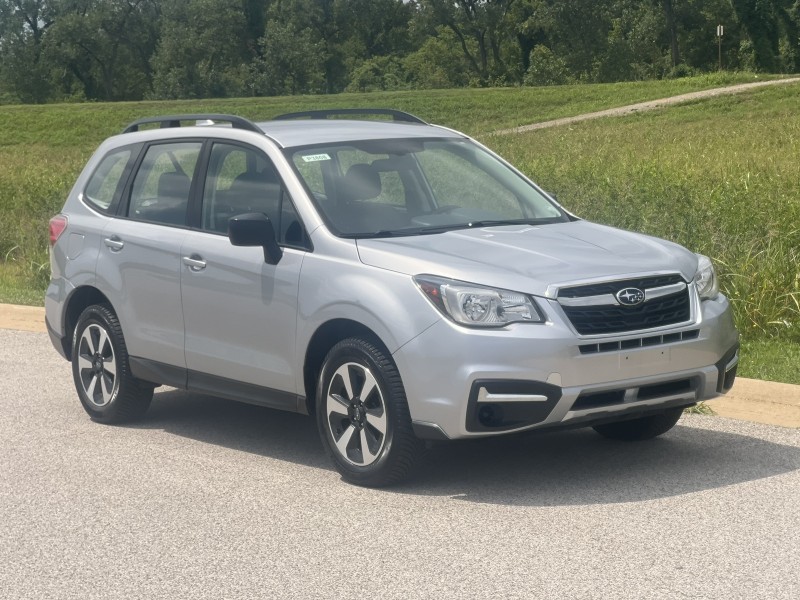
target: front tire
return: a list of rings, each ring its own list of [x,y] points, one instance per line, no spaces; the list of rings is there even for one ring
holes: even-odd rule
[[[371,487],[380,487],[396,483],[408,477],[422,452],[424,444],[414,435],[404,389],[399,372],[391,358],[373,342],[358,338],[349,338],[334,346],[325,358],[317,388],[316,408],[318,428],[325,450],[344,479],[353,484]]]
[[[683,407],[667,409],[664,412],[635,419],[624,421],[594,426],[593,429],[602,436],[610,439],[626,441],[640,441],[654,438],[665,433],[674,427],[683,413]]]
[[[120,423],[137,419],[147,411],[153,396],[154,385],[135,379],[130,372],[129,359],[120,324],[114,312],[107,305],[92,305],[84,310],[80,316],[74,332],[72,350],[72,366],[74,382],[83,407],[93,420],[105,423]]]

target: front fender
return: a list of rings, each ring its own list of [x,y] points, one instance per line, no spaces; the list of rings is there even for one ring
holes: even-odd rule
[[[394,353],[402,346],[438,321],[441,317],[434,307],[426,300],[410,276],[366,265],[359,262],[333,260],[311,254],[304,263],[299,286],[297,364],[302,365],[308,344],[316,331],[327,322],[336,319],[347,319],[360,323],[375,333],[390,353]]]

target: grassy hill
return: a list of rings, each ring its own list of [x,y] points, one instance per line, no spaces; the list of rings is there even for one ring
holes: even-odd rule
[[[0,302],[40,304],[48,276],[46,221],[59,210],[81,167],[99,143],[138,117],[181,112],[227,112],[261,121],[283,112],[315,108],[385,106],[409,111],[425,119],[474,134],[560,198],[565,207],[585,218],[669,238],[714,258],[722,275],[722,289],[732,298],[749,357],[741,371],[746,375],[800,383],[800,190],[800,115],[796,109],[800,87],[796,84],[693,103],[646,114],[600,120],[522,134],[490,137],[483,135],[495,130],[754,79],[752,75],[738,74],[653,82],[509,89],[451,90],[280,98],[4,107],[0,110]]]

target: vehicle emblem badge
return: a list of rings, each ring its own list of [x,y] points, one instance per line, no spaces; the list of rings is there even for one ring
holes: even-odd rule
[[[641,304],[645,299],[645,292],[637,288],[625,288],[616,293],[616,298],[620,304],[627,306],[635,306]]]

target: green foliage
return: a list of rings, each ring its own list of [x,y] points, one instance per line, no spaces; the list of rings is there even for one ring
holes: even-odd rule
[[[149,59],[155,50],[158,32],[157,24],[158,12],[154,1],[131,2],[127,0],[108,0],[93,5],[91,11],[80,5],[71,6],[67,3],[60,5],[61,12],[48,30],[44,46],[44,56],[56,71],[61,73],[58,83],[62,97],[78,95],[90,99],[118,100],[143,98],[149,89]]]
[[[320,93],[325,89],[324,76],[325,52],[324,44],[316,38],[310,29],[295,30],[292,25],[276,20],[269,20],[264,36],[258,41],[259,55],[251,66],[251,87],[255,95],[264,95],[269,96],[308,93]]]
[[[389,56],[380,56],[367,60],[354,70],[349,84],[346,91],[353,92],[366,92],[396,90],[407,88],[406,76],[403,64],[399,59]]]
[[[224,97],[373,90],[532,85],[574,82],[616,82],[680,76],[717,70],[720,54],[725,69],[800,72],[800,2],[791,0],[369,0],[0,0],[0,102],[49,102]],[[720,47],[714,33],[719,23],[727,28]]]
[[[531,52],[529,62],[530,65],[525,76],[524,81],[525,85],[539,86],[554,85],[561,85],[573,82],[569,70],[564,60],[554,55],[550,49],[543,45],[537,45]]]
[[[716,414],[710,406],[702,401],[697,404],[691,407],[687,408],[684,412],[688,414],[696,414],[701,415],[712,416]]]
[[[428,89],[462,87],[466,86],[469,81],[469,66],[463,54],[459,49],[455,34],[449,29],[441,27],[436,30],[436,34],[427,38],[420,48],[406,57],[403,62],[407,77],[412,87],[419,89]]]
[[[764,336],[760,337],[749,336],[742,341],[738,371],[739,376],[800,385],[800,370],[798,366],[800,362],[800,343],[789,341],[785,339]]]
[[[165,4],[164,17],[159,44],[152,61],[155,72],[153,83],[153,98],[192,98],[241,96],[246,94],[247,62],[249,51],[246,45],[247,20],[241,8],[225,0],[184,0]]]
[[[731,4],[738,19],[747,33],[752,51],[753,66],[757,69],[772,72],[779,70],[782,61],[781,42],[788,38],[785,48],[792,55],[789,61],[794,62],[799,40],[798,35],[797,7],[794,0],[731,0]],[[792,71],[800,65],[794,64]]]

